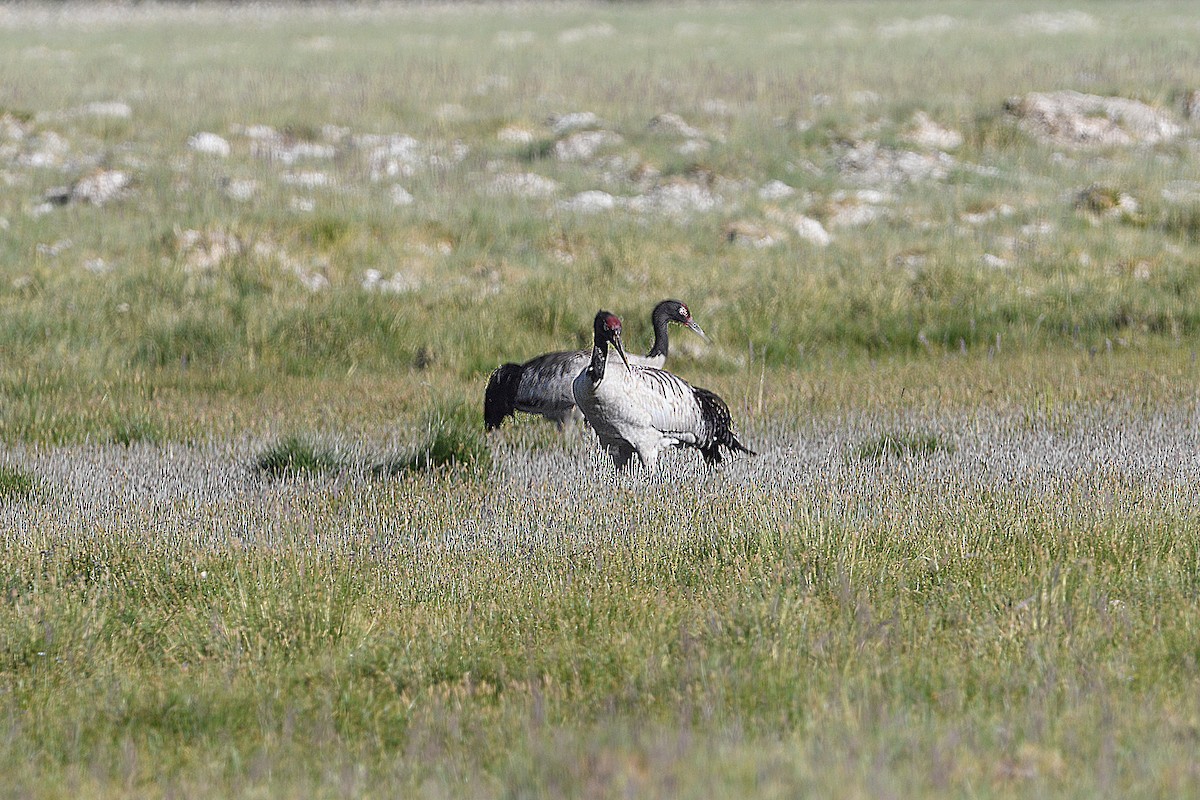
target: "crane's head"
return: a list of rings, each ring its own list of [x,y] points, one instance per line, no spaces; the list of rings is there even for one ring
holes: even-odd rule
[[[629,363],[625,355],[621,339],[622,328],[620,319],[610,312],[602,310],[597,313],[594,323],[595,346],[605,349],[608,344],[612,344],[628,369]]]
[[[656,308],[656,312],[662,311],[669,322],[674,322],[688,328],[696,333],[707,342],[709,338],[699,325],[693,319],[687,306],[678,300],[663,300]]]

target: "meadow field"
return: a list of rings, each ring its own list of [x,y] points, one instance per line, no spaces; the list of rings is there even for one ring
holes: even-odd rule
[[[864,2],[191,5],[14,4],[0,14],[0,797],[1182,797],[1200,794],[1200,65],[1200,18],[1190,2]],[[524,418],[484,435],[482,389],[497,364],[588,344],[597,308],[621,314],[631,351],[649,346],[648,310],[668,296],[685,301],[713,341],[676,331],[667,368],[727,399],[741,438],[760,454],[706,470],[695,452],[670,453],[660,474],[615,474],[590,433]]]

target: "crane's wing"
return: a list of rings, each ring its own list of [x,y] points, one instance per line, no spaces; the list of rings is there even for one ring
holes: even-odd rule
[[[687,444],[705,444],[709,435],[693,386],[667,371],[652,368],[634,367],[631,372],[632,378],[631,402],[636,402],[648,417],[649,424],[654,428]]]
[[[518,409],[539,413],[570,408],[575,405],[572,389],[572,383],[575,377],[588,366],[591,354],[587,351],[580,350],[548,353],[527,361],[523,366],[522,375],[516,398]]]

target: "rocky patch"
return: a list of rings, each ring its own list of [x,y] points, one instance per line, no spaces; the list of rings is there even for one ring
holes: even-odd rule
[[[605,130],[589,130],[575,132],[555,143],[554,154],[558,160],[570,162],[588,161],[594,158],[601,149],[612,147],[620,144],[625,140],[618,134]]]
[[[246,249],[244,244],[238,236],[223,229],[216,229],[203,231],[194,229],[175,229],[175,247],[178,258],[182,261],[184,269],[189,272],[204,272],[214,270],[231,258],[241,255]]]
[[[536,139],[534,132],[522,126],[510,125],[499,130],[496,135],[498,141],[508,144],[532,144]]]
[[[824,225],[820,221],[805,214],[779,209],[768,209],[766,213],[769,219],[788,227],[797,238],[819,247],[825,247],[832,243],[833,238]]]
[[[657,115],[649,122],[647,129],[652,133],[676,136],[692,139],[704,139],[704,133],[689,124],[679,115],[671,112],[666,112]]]
[[[862,190],[853,192],[840,191],[833,194],[826,203],[824,217],[828,226],[832,228],[849,228],[869,224],[890,214],[890,210],[885,204],[891,200],[890,196],[882,192],[874,190]]]
[[[796,190],[791,186],[779,180],[771,180],[760,187],[757,192],[759,199],[770,201],[782,200],[796,195]]]
[[[579,193],[567,200],[560,202],[557,206],[564,211],[588,214],[611,210],[617,207],[617,198],[606,192],[598,190],[590,190]]]
[[[391,277],[385,278],[380,270],[368,269],[363,274],[361,285],[364,290],[369,291],[387,293],[408,293],[421,288],[422,282],[414,276],[401,272],[394,272]]]
[[[129,173],[119,170],[102,170],[93,172],[81,178],[69,187],[60,188],[52,190],[45,196],[45,203],[51,206],[59,206],[75,203],[79,203],[100,206],[125,197],[132,183],[132,177]]]
[[[905,135],[906,140],[920,147],[932,150],[954,150],[961,146],[964,138],[960,132],[941,126],[922,111],[918,111],[914,116]]]
[[[1182,128],[1169,112],[1132,99],[1085,94],[1073,91],[1035,92],[1009,99],[1005,104],[1006,110],[1015,117],[1022,128],[1043,140],[1056,144],[1076,147],[1150,145],[1174,139],[1182,133]]]
[[[572,112],[559,115],[553,115],[546,120],[554,135],[560,137],[575,131],[600,127],[602,123],[598,116],[594,112],[586,111]]]
[[[943,152],[921,153],[887,147],[873,141],[862,141],[844,147],[836,159],[836,170],[846,179],[859,185],[874,186],[945,179],[956,163],[953,157]]]
[[[495,195],[507,195],[527,197],[550,197],[557,193],[560,188],[558,182],[538,174],[526,172],[527,173],[507,173],[496,175],[488,186],[488,193]]]

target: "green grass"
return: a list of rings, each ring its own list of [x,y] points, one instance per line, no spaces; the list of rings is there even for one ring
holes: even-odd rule
[[[423,438],[407,454],[386,459],[372,466],[371,471],[378,475],[393,475],[405,472],[432,470],[438,471],[455,470],[469,474],[486,475],[492,465],[492,455],[482,429],[480,411],[462,402],[443,402],[434,405],[425,415],[423,423]]]
[[[1137,5],[877,0],[740,5],[576,4],[337,8],[18,7],[0,31],[0,521],[0,771],[12,796],[469,797],[1183,797],[1197,794],[1200,535],[1194,454],[1200,275],[1194,122],[1172,143],[1090,150],[1046,143],[1016,124],[1005,102],[1026,92],[1066,89],[1140,99],[1175,115],[1200,81],[1189,3],[1173,0]],[[620,313],[630,349],[649,347],[648,308],[665,296],[685,300],[714,343],[678,333],[668,368],[726,398],[740,434],[760,454],[702,473],[692,454],[671,452],[666,476],[610,476],[590,435],[523,420],[485,436],[479,404],[496,364],[586,345],[597,307]],[[964,137],[941,178],[888,181],[859,177],[845,163],[855,145],[928,156],[908,135],[918,110]],[[621,139],[595,159],[560,161],[550,117],[588,110]],[[73,204],[38,212],[43,197],[102,166],[132,173],[130,194],[104,207]],[[501,176],[531,172],[558,185],[547,197],[504,194]],[[621,206],[675,192],[716,203],[687,213]],[[558,203],[597,189],[619,198],[613,212],[570,213]],[[780,232],[771,247],[739,246],[723,233],[742,221]],[[667,111],[701,130],[700,150],[647,124]],[[836,224],[863,189],[884,209],[869,223]],[[826,223],[833,240],[822,248],[790,232],[799,213]],[[230,141],[228,158],[188,150],[188,137],[207,130]],[[128,102],[129,119],[87,114],[93,102]],[[333,158],[289,154],[297,144],[333,147]],[[274,125],[276,154],[246,131]],[[760,197],[771,179],[794,187],[792,197]],[[1137,212],[1111,214],[1123,194],[1137,200]]]
[[[536,545],[521,556],[489,548],[462,550],[398,519],[392,537],[416,536],[415,554],[371,547],[368,531],[315,551],[299,532],[269,549],[213,550],[191,544],[149,545],[131,528],[52,546],[40,535],[4,556],[10,584],[2,673],[10,678],[4,712],[21,720],[22,733],[0,749],[23,788],[38,774],[84,774],[98,786],[197,788],[203,780],[226,792],[336,792],[348,777],[330,765],[355,765],[354,794],[435,783],[486,794],[555,792],[555,786],[635,786],[652,795],[704,795],[713,780],[730,791],[761,791],[766,769],[773,792],[846,790],[858,794],[881,782],[925,795],[971,784],[987,794],[1103,792],[1116,785],[1157,794],[1191,785],[1188,704],[1196,688],[1196,645],[1188,632],[1197,563],[1194,518],[1138,513],[1129,505],[1098,517],[1085,506],[1000,491],[987,491],[940,508],[913,496],[910,509],[928,514],[916,530],[897,512],[861,528],[821,523],[811,500],[790,507],[784,526],[756,508],[780,500],[766,492],[736,500],[710,494],[704,516],[683,537],[661,529],[663,507],[644,509],[618,537],[593,524],[554,546]],[[439,484],[368,489],[358,501],[372,507],[427,497]],[[308,511],[319,528],[340,517],[319,504]],[[169,744],[170,761],[142,758]]]
[[[0,501],[9,502],[23,500],[33,495],[38,488],[38,481],[35,475],[22,468],[3,464],[0,468]]]
[[[936,434],[908,432],[887,433],[862,441],[852,449],[854,457],[866,461],[877,460],[887,457],[924,457],[940,452],[953,452],[954,448],[953,444],[942,441]]]
[[[301,436],[287,436],[264,449],[253,461],[251,468],[256,474],[273,479],[277,479],[337,471],[344,463],[335,451]]]

